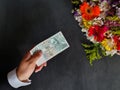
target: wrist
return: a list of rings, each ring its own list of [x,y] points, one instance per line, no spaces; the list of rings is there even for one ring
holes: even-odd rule
[[[22,82],[18,79],[16,71],[16,67],[15,69],[9,72],[7,76],[8,81],[10,85],[14,88],[18,88],[22,86],[30,85],[31,83],[30,79],[28,82]]]
[[[29,82],[29,79],[27,79],[24,77],[23,76],[21,72],[20,73],[17,67],[16,72],[17,78],[22,82]]]

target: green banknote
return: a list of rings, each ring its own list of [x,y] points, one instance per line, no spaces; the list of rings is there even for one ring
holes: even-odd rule
[[[45,62],[51,59],[52,58],[65,50],[70,47],[67,41],[61,31],[59,32],[47,39],[35,46],[30,52],[32,54],[37,51],[40,50],[42,51],[42,55],[36,63],[38,67],[39,66]]]

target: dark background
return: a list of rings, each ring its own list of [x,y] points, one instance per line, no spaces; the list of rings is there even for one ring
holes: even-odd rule
[[[19,63],[22,58],[27,51],[40,42],[51,36],[59,31],[62,31],[68,42],[70,44],[70,48],[66,50],[52,59],[48,62],[48,66],[42,70],[42,71],[32,75],[31,80],[32,78],[32,83],[31,85],[19,88],[18,90],[120,90],[120,61],[119,56],[109,57],[105,57],[102,59],[96,62],[95,61],[93,66],[91,67],[87,59],[86,58],[84,50],[81,45],[81,43],[86,42],[88,42],[87,41],[83,34],[80,30],[81,30],[71,13],[72,6],[70,0],[0,0],[0,90],[15,90],[8,84],[6,76],[8,72],[15,68]]]

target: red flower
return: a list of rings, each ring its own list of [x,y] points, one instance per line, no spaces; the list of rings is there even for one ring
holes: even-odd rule
[[[100,26],[94,25],[96,26],[91,26],[88,31],[88,36],[94,36],[94,39],[99,42],[100,42],[105,38],[104,33],[109,29],[105,26]]]
[[[120,36],[115,35],[113,38],[117,48],[117,50],[120,50]]]
[[[83,2],[83,3],[80,7],[80,12],[82,13],[82,17],[87,20],[91,20],[95,18],[96,17],[98,17],[100,13],[100,9],[99,6],[96,5],[91,7],[87,2]]]

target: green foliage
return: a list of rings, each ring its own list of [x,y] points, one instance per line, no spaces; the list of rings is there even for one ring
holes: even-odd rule
[[[111,29],[112,33],[116,35],[120,35],[120,27],[112,27]]]
[[[107,56],[105,52],[105,50],[101,49],[101,52],[103,56]]]
[[[79,4],[79,1],[77,0],[72,0],[72,3],[75,4]]]
[[[85,49],[86,55],[89,61],[91,66],[93,65],[93,61],[101,59],[102,57],[99,52],[100,51],[102,51],[102,55],[106,56],[105,51],[100,48],[100,44],[93,44],[89,45],[87,44],[82,44],[82,45]]]
[[[71,0],[72,3],[74,8],[79,8],[80,3],[81,4],[80,0]]]

